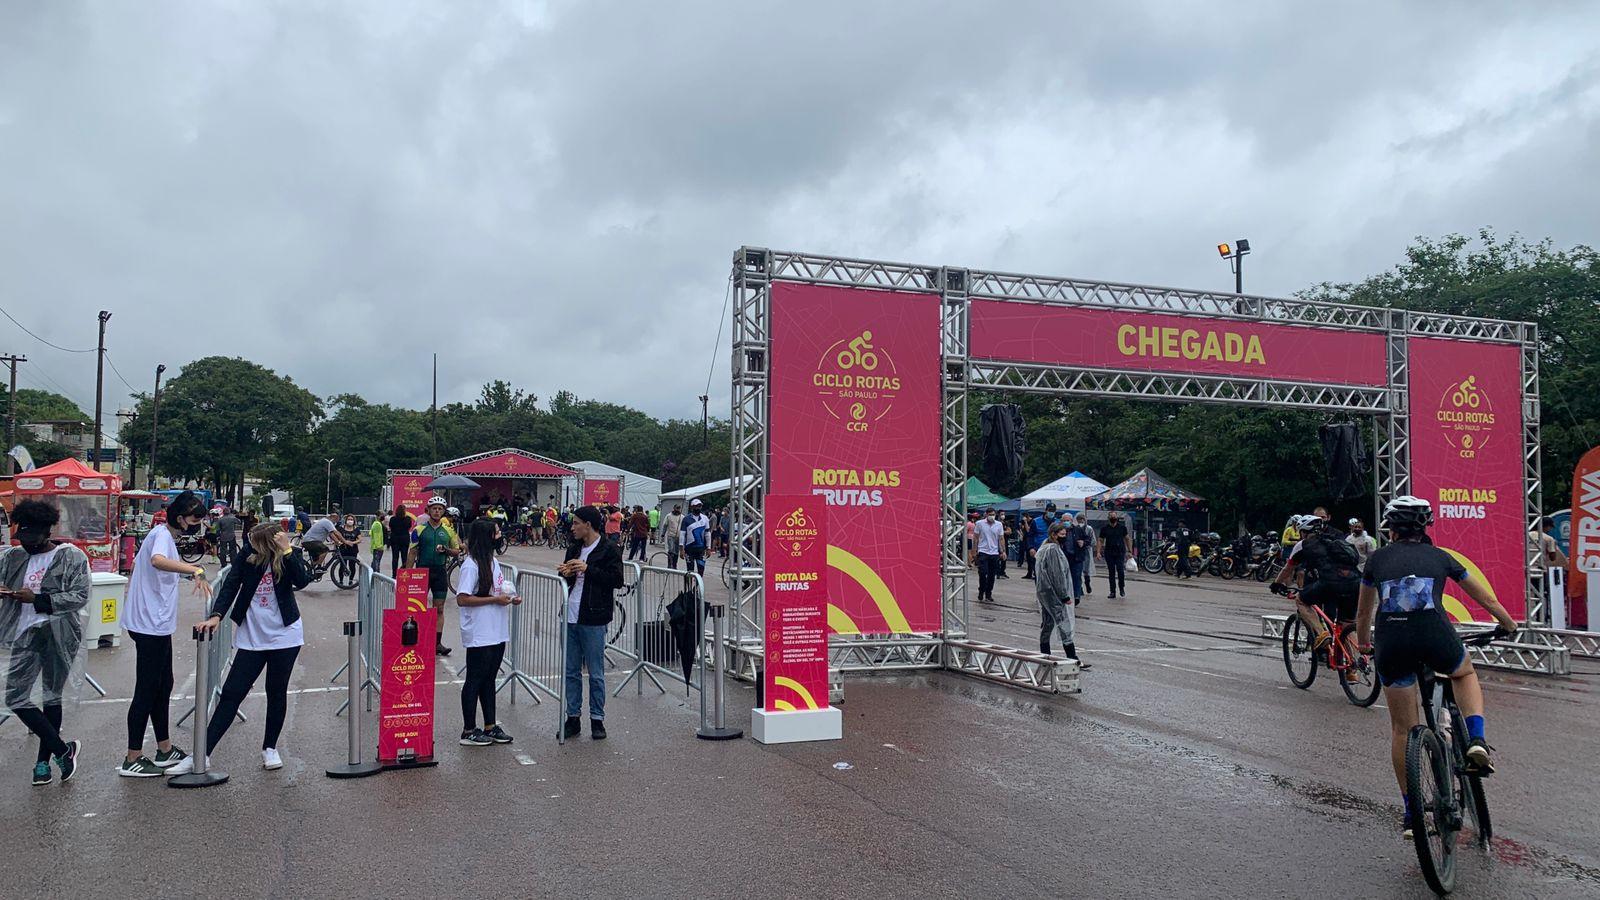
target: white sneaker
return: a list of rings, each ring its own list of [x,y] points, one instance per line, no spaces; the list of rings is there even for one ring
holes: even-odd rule
[[[163,770],[161,774],[168,776],[175,776],[193,773],[193,760],[192,756],[187,756],[175,764]]]
[[[279,753],[275,748],[266,748],[262,750],[263,768],[266,770],[274,770],[279,769],[283,766],[283,762]]]

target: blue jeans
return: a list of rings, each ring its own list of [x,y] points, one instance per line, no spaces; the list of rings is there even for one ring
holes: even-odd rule
[[[567,624],[565,663],[566,716],[577,717],[580,713],[583,696],[582,667],[587,666],[589,673],[589,706],[591,719],[603,721],[606,692],[604,676],[605,666],[604,654],[606,626],[594,626]]]

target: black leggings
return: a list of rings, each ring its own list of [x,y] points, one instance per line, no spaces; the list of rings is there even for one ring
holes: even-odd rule
[[[471,730],[476,727],[476,711],[481,706],[485,728],[496,724],[495,697],[498,673],[507,645],[503,643],[466,649],[466,668],[461,698],[464,726],[464,730]]]
[[[391,560],[391,575],[397,577],[398,569],[404,566],[405,562],[405,558],[409,547],[395,546],[390,546]]]
[[[207,726],[207,753],[213,751],[234,720],[240,706],[264,668],[266,672],[266,718],[262,749],[276,748],[286,715],[289,679],[300,647],[261,651],[242,649],[236,651],[217,706]]]
[[[136,752],[142,748],[147,723],[153,728],[158,744],[168,740],[168,708],[174,683],[173,675],[172,639],[170,635],[151,635],[128,631],[136,647],[136,669],[134,689],[127,716],[128,750]]]
[[[1120,591],[1125,594],[1125,577],[1126,555],[1115,555],[1106,551],[1104,555],[1104,563],[1110,592],[1116,592]]]
[[[37,762],[44,762],[54,755],[62,755],[68,748],[59,733],[62,722],[62,698],[71,663],[70,658],[62,658],[58,649],[54,648],[49,626],[42,626],[34,629],[13,647],[5,687],[5,705],[40,741]],[[36,681],[42,681],[42,710],[29,696]]]

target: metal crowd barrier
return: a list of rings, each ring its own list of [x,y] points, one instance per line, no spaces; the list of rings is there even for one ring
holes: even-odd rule
[[[362,565],[357,591],[355,619],[361,622],[360,663],[362,670],[359,689],[365,697],[365,709],[370,713],[373,709],[373,698],[381,689],[381,671],[382,612],[395,607],[396,579]],[[354,697],[347,697],[334,712],[335,716],[343,714]],[[348,661],[330,678],[330,682],[337,680],[348,668]]]
[[[538,703],[540,692],[557,702],[557,739],[562,740],[560,728],[565,716],[565,670],[567,585],[563,579],[553,573],[529,571],[518,573],[515,584],[522,602],[512,607],[512,639],[507,655],[511,662],[511,673],[500,687],[512,685],[511,701],[515,702],[518,686]]]
[[[630,680],[636,683],[636,693],[641,693],[646,678],[664,694],[666,690],[658,676],[683,684],[686,691],[700,688],[692,674],[701,659],[689,659],[690,676],[685,675],[681,646],[674,631],[670,608],[682,596],[692,618],[689,628],[694,637],[695,657],[703,659],[706,639],[704,609],[704,581],[701,575],[660,567],[634,565],[635,580],[624,601],[625,624],[618,638],[630,647],[625,652],[635,663],[611,694],[616,697]]]
[[[608,627],[605,654],[608,666],[617,666],[612,654],[622,657],[624,666],[635,664],[641,659],[642,651],[638,629],[633,625],[641,620],[635,613],[636,597],[641,589],[642,567],[638,562],[623,562],[624,583],[615,596],[616,612],[612,624]]]
[[[503,658],[498,672],[505,676],[496,689],[497,693],[511,683],[511,674],[515,669],[509,657],[511,648],[515,643],[514,638],[508,645],[506,658]],[[497,561],[503,580],[515,592],[519,570],[513,565]],[[466,670],[463,651],[463,663],[454,670],[454,678],[461,681]],[[459,585],[453,583],[448,599],[453,601],[459,590]],[[440,611],[439,629],[443,631],[444,623],[443,617],[445,610],[449,609],[449,602]],[[513,703],[515,695],[513,692]]]
[[[225,675],[232,662],[235,624],[229,616],[225,614],[213,637],[199,645],[205,649],[207,677],[209,686],[205,720],[209,720],[210,711],[220,696]],[[200,688],[197,682],[195,699],[187,710],[175,723],[179,728],[196,712]],[[211,582],[213,599],[228,575],[231,566],[222,569]],[[247,716],[241,711],[236,713],[236,718],[242,722],[249,722]],[[211,602],[207,600],[208,611]]]

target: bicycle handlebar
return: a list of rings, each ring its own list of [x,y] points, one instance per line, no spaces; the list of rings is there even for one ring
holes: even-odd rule
[[[1493,630],[1474,634],[1463,638],[1463,643],[1472,646],[1485,646],[1496,640],[1513,635],[1513,633],[1497,625]]]

